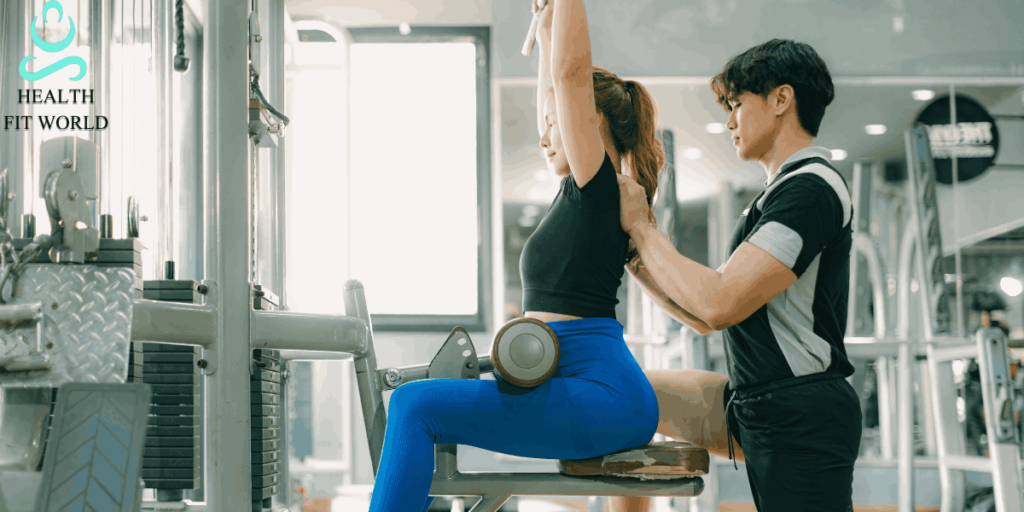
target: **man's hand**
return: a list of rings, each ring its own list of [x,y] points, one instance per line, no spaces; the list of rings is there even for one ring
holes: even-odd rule
[[[551,34],[553,18],[554,5],[553,7],[554,0],[547,0],[546,5],[540,15],[538,27],[538,33],[543,32],[547,37]],[[532,0],[532,12],[536,13],[542,9],[539,9],[537,0]]]
[[[629,235],[643,227],[649,225],[649,208],[645,189],[629,177],[619,174],[617,176],[620,195],[620,222],[624,231]]]

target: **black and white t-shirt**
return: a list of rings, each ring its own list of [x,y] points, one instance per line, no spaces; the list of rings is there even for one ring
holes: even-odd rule
[[[849,271],[852,240],[852,202],[844,179],[828,162],[831,152],[823,147],[810,147],[793,154],[766,183],[766,188],[743,212],[737,224],[730,249],[730,255],[742,242],[749,242],[765,250],[792,270],[798,278],[792,285],[737,325],[725,329],[724,336],[730,386],[735,389],[826,371],[839,373],[845,377],[853,374],[854,369],[847,357],[844,343],[849,289]]]

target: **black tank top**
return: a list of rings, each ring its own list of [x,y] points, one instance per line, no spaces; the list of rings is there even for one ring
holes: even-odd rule
[[[562,180],[559,192],[539,226],[525,244],[520,263],[520,268],[524,291],[524,311],[539,311],[582,317],[615,317],[616,296],[624,271],[629,239],[620,224],[620,201],[616,172],[610,157],[606,153],[605,160],[595,176],[581,189],[570,174]]]

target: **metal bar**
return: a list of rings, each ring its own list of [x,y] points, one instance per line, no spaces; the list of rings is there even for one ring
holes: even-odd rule
[[[112,17],[113,3],[102,0],[90,0],[89,6],[90,28],[89,39],[94,92],[93,102],[90,106],[89,116],[109,115],[110,91],[109,80],[110,48],[113,43]],[[104,186],[104,175],[109,173],[109,132],[105,130],[94,130],[91,137],[96,146],[96,153],[95,178],[97,203],[96,207],[97,213],[110,214],[103,208],[109,208],[109,191]]]
[[[846,337],[844,340],[845,344],[894,344],[896,345],[909,343],[913,345],[919,345],[925,341],[930,344],[942,345],[961,344],[974,344],[974,340],[969,338],[949,337],[936,337],[928,339],[912,339],[896,337],[887,337],[883,338],[871,337]]]
[[[217,340],[218,324],[217,309],[211,305],[199,305],[158,301],[143,299],[135,299],[133,306],[131,341],[154,341],[166,343],[176,343],[209,347],[213,346]]]
[[[981,473],[993,473],[992,460],[986,457],[978,456],[956,455],[947,455],[945,461],[946,466],[951,470],[969,471]]]
[[[4,305],[0,307],[0,322],[8,322],[15,323],[28,320],[35,320],[42,310],[42,301],[36,301],[29,303]]]
[[[835,86],[929,86],[940,85],[944,86],[952,83],[963,86],[1019,86],[1024,85],[1024,77],[981,77],[959,76],[870,76],[854,77],[833,76],[832,81]],[[712,76],[621,76],[625,80],[634,80],[646,86],[671,85],[671,86],[686,85],[707,86],[710,82]],[[518,86],[516,87],[536,86],[537,76],[530,77],[506,77],[493,79],[500,87]]]
[[[377,371],[380,379],[385,390],[395,389],[402,384],[429,378],[429,364],[422,364],[418,365],[396,368],[384,368]],[[494,371],[494,367],[491,361],[490,355],[479,356],[478,361],[479,370],[481,374],[490,373]],[[397,372],[398,378],[397,382],[391,383],[387,377],[389,373]]]
[[[321,351],[339,353],[349,353],[358,357],[367,354],[367,326],[362,320],[344,315],[329,315],[276,311],[262,311],[252,310],[252,347],[288,350]]]
[[[913,462],[915,453],[913,438],[913,420],[912,365],[909,345],[901,345],[899,350],[898,363],[898,394],[897,401],[899,418],[898,435],[898,512],[913,512],[914,497],[913,492]]]
[[[153,76],[156,86],[156,163],[157,240],[156,247],[157,278],[173,279],[163,273],[165,261],[174,260],[172,236],[174,232],[173,223],[173,193],[171,159],[173,144],[171,125],[172,121],[171,94],[172,53],[171,44],[173,30],[172,17],[172,0],[153,0],[153,25],[151,29],[153,44],[152,58]]]
[[[880,455],[884,460],[894,460],[894,427],[896,423],[893,418],[895,409],[891,399],[893,395],[890,383],[890,377],[892,362],[892,357],[882,356],[877,359],[875,368],[876,372],[879,419]]]
[[[271,151],[273,158],[272,167],[276,182],[274,189],[276,194],[275,205],[274,231],[276,238],[274,245],[274,258],[279,270],[272,284],[274,290],[279,292],[282,310],[286,304],[287,242],[286,229],[287,203],[286,152],[287,140],[282,129],[279,134],[277,148]],[[285,87],[286,76],[285,63],[285,0],[268,0],[267,31],[269,38],[264,39],[268,52],[268,71],[267,78],[269,99],[276,109],[287,114]]]
[[[373,330],[362,284],[356,280],[349,280],[344,287],[344,301],[347,316],[361,319],[367,327],[367,345],[365,354],[355,359],[354,364],[356,371],[357,384],[367,436],[373,472],[375,477],[380,463],[386,425],[386,413],[383,403],[382,382],[378,375],[373,338]]]
[[[977,345],[962,346],[954,347],[936,347],[930,343],[928,345],[929,358],[933,357],[939,363],[963,359],[972,359],[978,357],[978,349]]]
[[[497,512],[506,501],[511,497],[511,493],[503,493],[499,494],[488,494],[483,496],[480,501],[476,503],[470,512]]]
[[[999,329],[989,328],[978,331],[977,340],[979,356],[978,365],[980,370],[987,436],[991,460],[995,501],[997,512],[1019,512],[1024,510],[1024,494],[1022,494],[1021,471],[1014,420],[1012,382],[1009,378],[1009,370],[1007,358],[1008,351],[1004,334]]]
[[[898,274],[897,301],[896,337],[900,339],[905,339],[909,336],[910,326],[910,285],[913,260],[912,253],[918,250],[916,241],[917,228],[915,222],[907,222],[899,250]]]
[[[450,481],[434,479],[430,491],[431,496],[456,496],[490,494],[506,494],[528,496],[671,496],[683,497],[699,495],[703,491],[704,485],[701,478],[685,478],[670,480],[644,480],[622,477],[583,477],[569,476],[558,473],[477,473],[460,473]]]
[[[459,475],[457,460],[457,445],[453,444],[435,444],[435,467],[434,480],[451,480]]]
[[[296,350],[284,349],[279,352],[280,359],[283,361],[304,361],[327,360],[338,361],[354,359],[353,354],[341,352],[333,352],[302,350]]]
[[[204,486],[209,510],[219,512],[250,506],[252,494],[251,468],[250,401],[243,398],[249,396],[251,292],[247,265],[238,263],[248,261],[248,245],[245,241],[249,231],[248,202],[238,197],[248,197],[249,178],[248,157],[248,135],[244,123],[248,113],[248,76],[247,51],[249,2],[245,0],[205,1],[204,64],[205,145],[207,158],[204,168],[204,189],[205,279],[210,282],[210,302],[219,312],[216,341],[206,350],[205,358],[214,364],[214,372],[207,375],[206,428],[206,469]]]
[[[966,457],[965,442],[963,432],[960,427],[955,406],[952,402],[957,393],[953,380],[952,364],[947,361],[939,361],[935,356],[935,347],[929,345],[927,361],[931,404],[935,428],[936,452],[939,464],[939,472],[941,483],[941,510],[948,512],[962,512],[965,504],[964,474],[949,465],[951,457]]]

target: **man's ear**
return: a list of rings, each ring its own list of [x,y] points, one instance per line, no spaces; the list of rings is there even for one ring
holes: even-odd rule
[[[795,108],[795,92],[792,86],[788,84],[784,84],[779,86],[773,91],[775,99],[773,107],[777,116],[783,115],[788,109]]]

